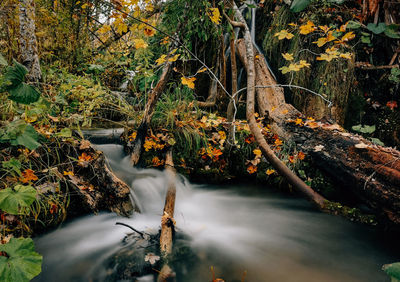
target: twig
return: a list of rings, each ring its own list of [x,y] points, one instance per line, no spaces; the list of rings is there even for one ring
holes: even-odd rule
[[[121,222],[116,222],[115,224],[117,225],[121,225],[129,228],[140,235],[144,240],[144,233],[137,230],[131,226],[127,224]]]

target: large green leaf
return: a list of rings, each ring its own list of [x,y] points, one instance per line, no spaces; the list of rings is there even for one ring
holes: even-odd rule
[[[31,125],[26,123],[22,120],[14,121],[7,125],[6,129],[0,130],[0,142],[8,142],[12,145],[22,145],[26,147],[31,150],[35,150],[37,148],[41,145],[38,141],[39,139],[39,135],[36,131]]]
[[[6,82],[5,90],[8,91],[13,88],[17,87],[19,85],[23,82],[24,82],[25,76],[28,72],[27,68],[26,67],[14,60],[13,62],[14,64],[13,66],[9,66],[6,71],[4,75],[4,78]]]
[[[290,10],[294,12],[299,12],[303,10],[310,4],[311,0],[293,0],[293,1],[290,7]]]
[[[385,31],[386,27],[386,24],[384,23],[380,23],[376,25],[374,23],[370,23],[367,25],[367,29],[371,31],[375,34],[379,34]]]
[[[353,130],[360,133],[369,134],[373,133],[376,129],[376,126],[374,125],[371,126],[367,125],[363,125],[359,124],[359,125],[352,126],[352,130]]]
[[[10,214],[14,214],[15,215],[19,213],[20,208],[25,207],[29,207],[34,201],[36,197],[36,190],[32,186],[16,185],[14,189],[8,188],[0,190],[0,209]]]
[[[393,278],[400,280],[400,262],[395,263],[389,264],[384,265],[382,269],[390,276]]]
[[[29,238],[11,238],[9,242],[5,244],[0,245],[0,251],[6,252],[7,256],[0,256],[0,273],[1,281],[6,282],[22,282],[29,281],[39,274],[41,272],[42,256],[36,252],[35,253],[33,240]]]
[[[3,161],[2,163],[2,167],[7,170],[11,170],[9,171],[15,172],[19,175],[21,175],[21,162],[18,160],[14,158],[11,158],[11,159],[7,161]]]
[[[40,94],[38,90],[32,86],[22,82],[17,86],[8,90],[9,94],[10,94],[9,99],[19,103],[26,104],[30,104],[39,100],[40,96]]]
[[[395,24],[391,24],[391,25],[386,26],[386,28],[384,32],[386,36],[391,37],[389,38],[399,39],[400,37],[399,29],[399,25]]]

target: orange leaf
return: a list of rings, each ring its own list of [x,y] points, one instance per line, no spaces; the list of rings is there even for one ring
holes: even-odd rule
[[[30,169],[27,169],[22,172],[22,177],[20,177],[20,181],[24,183],[27,183],[31,181],[35,181],[39,179],[38,178],[34,173],[34,171]]]

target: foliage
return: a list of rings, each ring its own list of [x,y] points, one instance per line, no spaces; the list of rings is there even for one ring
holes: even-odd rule
[[[24,82],[26,74],[28,73],[28,70],[21,64],[14,60],[14,66],[7,67],[3,80],[4,80],[3,84],[0,91],[6,91],[10,93],[9,99],[19,103],[25,104],[29,104],[37,101],[40,97],[40,93],[33,86],[29,85]]]
[[[4,282],[22,282],[29,281],[40,273],[41,271],[42,256],[35,252],[34,248],[34,244],[31,238],[11,238],[9,242],[5,244],[0,244],[0,251],[4,254],[0,256],[0,276]]]
[[[391,277],[392,277],[392,281],[395,282],[400,280],[400,262],[396,262],[398,263],[395,263],[384,265],[382,269]]]
[[[10,214],[17,214],[21,212],[21,208],[29,207],[35,199],[36,195],[36,190],[31,186],[16,185],[14,188],[7,188],[0,191],[0,209]]]
[[[29,149],[33,150],[37,148],[41,145],[38,141],[39,141],[39,135],[36,131],[33,126],[29,124],[22,120],[17,120],[8,124],[8,126],[4,129],[0,127],[0,143],[8,142],[12,145],[16,146],[18,145],[22,145]]]

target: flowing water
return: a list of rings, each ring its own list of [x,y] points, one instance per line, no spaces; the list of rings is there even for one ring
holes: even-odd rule
[[[180,176],[177,182],[177,195],[175,215],[178,233],[186,235],[185,243],[196,256],[196,261],[182,256],[181,267],[177,270],[177,281],[211,281],[210,266],[214,266],[216,276],[223,278],[227,281],[240,281],[245,270],[247,274],[245,281],[294,281],[298,282],[345,281],[390,281],[381,269],[381,265],[399,260],[394,241],[389,242],[382,235],[372,228],[349,222],[342,218],[323,214],[313,209],[310,204],[302,199],[291,197],[274,192],[266,187],[240,184],[227,186],[197,185],[191,184]],[[154,234],[158,232],[164,202],[166,178],[164,172],[152,169],[141,170],[132,168],[120,145],[104,144],[96,147],[105,153],[114,172],[122,179],[134,187],[134,196],[143,212],[128,219],[108,213],[87,216],[73,221],[54,231],[36,239],[37,249],[44,256],[43,273],[33,281],[110,281],[106,276],[116,269],[108,268],[105,263],[116,251],[124,247],[122,240],[130,230],[124,226],[114,225],[117,221],[126,223],[140,230]],[[147,275],[136,281],[153,281],[153,275]]]

